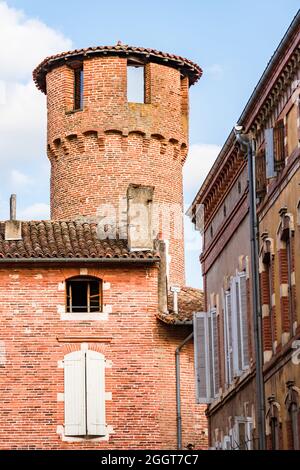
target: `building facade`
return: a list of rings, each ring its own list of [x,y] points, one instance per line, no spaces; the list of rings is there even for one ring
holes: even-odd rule
[[[238,122],[255,142],[256,195],[259,232],[259,252],[260,296],[261,300],[266,439],[268,449],[299,449],[300,409],[299,334],[299,307],[300,244],[299,214],[300,182],[299,166],[300,138],[299,90],[300,68],[299,63],[300,17],[298,13],[274,54],[245,108]],[[203,247],[201,262],[204,280],[205,308],[206,314],[199,315],[196,324],[198,341],[204,341],[200,349],[203,354],[198,361],[204,368],[198,370],[198,401],[209,403],[208,410],[210,446],[214,448],[233,449],[257,449],[258,432],[256,422],[255,354],[254,341],[250,252],[250,237],[249,204],[246,157],[238,145],[232,131],[193,203],[190,214],[195,223],[202,213]],[[201,362],[201,357],[206,357],[206,363]],[[206,369],[211,368],[210,375]]]
[[[34,79],[39,89],[47,94],[48,124],[47,150],[51,165],[51,220],[22,222],[16,219],[15,198],[11,199],[11,219],[0,224],[0,241],[1,377],[1,449],[175,449],[178,441],[176,389],[175,350],[192,331],[192,313],[202,309],[202,291],[185,287],[182,220],[182,166],[186,158],[188,143],[188,89],[201,75],[201,69],[189,60],[149,49],[135,48],[119,44],[115,46],[91,48],[64,53],[45,59],[34,72]],[[180,356],[182,447],[206,448],[207,428],[203,405],[195,405],[193,358],[193,341],[182,349]],[[142,73],[143,89],[141,102],[130,102],[127,93],[132,70]]]

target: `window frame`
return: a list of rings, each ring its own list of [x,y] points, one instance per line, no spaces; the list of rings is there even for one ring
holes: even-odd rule
[[[96,314],[103,313],[103,284],[102,280],[96,277],[92,276],[74,276],[66,280],[66,313],[71,314]],[[87,282],[87,310],[77,311],[71,310],[74,308],[80,308],[80,306],[74,306],[68,302],[68,299],[72,299],[72,286],[77,282]],[[99,298],[99,309],[95,311],[91,311],[91,307],[90,282],[98,282],[98,286],[99,292],[97,295]]]

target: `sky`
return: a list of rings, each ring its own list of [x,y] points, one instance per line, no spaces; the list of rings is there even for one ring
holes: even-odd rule
[[[230,131],[236,122],[270,58],[299,8],[299,0],[252,0],[251,4],[240,0],[164,0],[140,1],[134,0],[116,0],[109,2],[102,0],[54,0],[47,2],[36,0],[0,0],[0,220],[8,219],[8,202],[10,193],[18,193],[18,219],[49,219],[49,165],[46,155],[46,97],[36,89],[32,81],[32,69],[47,56],[65,50],[98,45],[113,45],[120,40],[125,44],[154,48],[186,57],[198,63],[203,70],[203,77],[190,90],[190,151],[184,170],[184,190],[186,209],[192,201]],[[201,248],[200,236],[186,218],[185,225],[187,286],[201,287],[201,275],[199,259]]]

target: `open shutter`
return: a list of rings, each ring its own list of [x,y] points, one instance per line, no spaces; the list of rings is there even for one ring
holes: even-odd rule
[[[64,357],[64,393],[65,415],[65,436],[79,436],[86,435],[86,427],[85,394],[85,353],[82,351],[76,351],[69,354]]]
[[[105,359],[103,354],[90,350],[86,351],[86,371],[87,393],[87,434],[91,436],[106,436],[105,408]]]
[[[225,356],[226,374],[226,378],[227,384],[231,384],[233,379],[233,349],[232,326],[232,309],[231,292],[227,291],[225,294],[224,311],[224,326],[225,348]]]
[[[273,128],[267,128],[269,129],[265,129],[265,145],[266,167],[266,178],[272,178],[276,176],[275,165],[274,141],[274,132]]]
[[[215,398],[218,394],[219,390],[219,359],[218,336],[218,321],[217,313],[215,309],[210,311],[211,332],[211,369],[213,372],[211,388],[212,392],[212,396]]]
[[[239,273],[239,288],[240,310],[240,319],[241,337],[242,367],[243,371],[249,367],[249,356],[248,335],[248,331],[247,298],[247,294],[246,273]]]
[[[193,323],[194,327],[194,347],[195,361],[196,383],[196,397],[197,403],[210,403],[212,400],[210,386],[210,369],[211,367],[209,357],[209,345],[208,322],[208,314],[205,312],[194,313],[194,319]]]
[[[239,281],[239,277],[235,277],[233,282],[234,286],[234,315],[233,319],[234,323],[233,328],[234,332],[234,336],[236,344],[234,355],[235,360],[235,364],[234,368],[236,377],[240,375],[242,370],[242,336],[241,313],[240,296]]]

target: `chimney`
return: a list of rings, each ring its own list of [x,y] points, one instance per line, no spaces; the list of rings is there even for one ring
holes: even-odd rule
[[[153,250],[152,207],[154,187],[150,186],[144,186],[136,184],[130,184],[127,190],[127,224],[128,240],[129,250],[134,251]]]
[[[170,289],[173,294],[173,311],[176,315],[178,312],[178,294],[180,291],[180,287],[175,286],[171,286]]]
[[[21,221],[17,221],[16,218],[16,195],[12,194],[10,198],[10,220],[6,221],[5,224],[5,240],[9,241],[13,241],[21,240],[22,238],[22,226]]]

